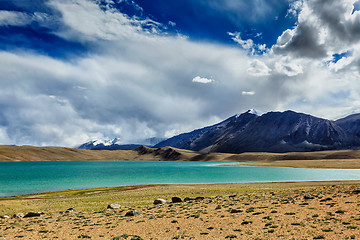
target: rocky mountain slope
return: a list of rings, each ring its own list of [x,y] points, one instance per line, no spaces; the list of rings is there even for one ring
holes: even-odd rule
[[[335,121],[319,118],[309,115],[292,111],[278,112],[271,112],[260,115],[253,110],[250,110],[245,113],[233,116],[220,123],[211,126],[175,136],[154,146],[158,148],[168,146],[196,151],[207,152],[239,153],[246,152],[299,152],[325,150],[350,149],[356,149],[360,147],[360,114],[350,116],[346,118]]]

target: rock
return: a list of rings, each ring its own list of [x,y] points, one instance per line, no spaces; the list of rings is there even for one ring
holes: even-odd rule
[[[9,219],[10,217],[6,215],[2,215],[4,216],[0,216],[1,219]]]
[[[45,213],[39,212],[31,212],[27,213],[24,217],[24,218],[33,217],[40,217]]]
[[[68,213],[76,211],[74,209],[74,208],[70,208],[66,210],[65,213]]]
[[[186,201],[184,202],[191,201],[197,200],[193,197],[187,197],[183,200]]]
[[[16,213],[18,214],[14,214],[13,217],[16,218],[23,218],[25,215],[22,213]]]
[[[306,194],[304,197],[304,199],[308,200],[309,199],[315,199],[313,198],[315,197],[310,194]]]
[[[241,209],[232,209],[231,208],[230,213],[239,213],[244,211]]]
[[[326,196],[322,194],[319,194],[318,197],[320,199]]]
[[[352,194],[360,194],[360,189],[357,189],[353,191],[352,190]]]
[[[118,204],[109,204],[107,207],[107,209],[119,209],[121,206]]]
[[[236,194],[232,195],[230,195],[229,198],[233,198],[239,196]]]
[[[124,215],[127,216],[137,216],[142,214],[136,210],[132,210],[128,212]]]
[[[222,208],[221,205],[218,205],[215,209],[217,210]]]
[[[167,202],[166,200],[162,199],[158,199],[154,200],[153,204],[155,205],[164,204]]]
[[[172,197],[172,203],[179,203],[184,201],[179,197]]]
[[[204,200],[206,198],[204,197],[203,197],[199,196],[201,197],[196,197],[195,200],[200,201]]]

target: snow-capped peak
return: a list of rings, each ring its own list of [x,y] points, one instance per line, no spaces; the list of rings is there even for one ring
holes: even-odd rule
[[[250,110],[246,111],[246,113],[254,114],[255,115],[260,116],[264,113],[255,109],[248,109]]]
[[[118,138],[113,138],[115,139],[107,140],[97,140],[91,141],[88,143],[92,143],[93,146],[101,145],[101,144],[105,146],[109,146],[115,144],[116,144],[120,145],[121,143],[120,139]]]
[[[250,109],[245,112],[241,114],[237,114],[235,115],[237,119],[240,115],[247,113],[252,114],[253,114],[257,116],[260,116],[264,114],[264,113],[258,110],[254,109]]]

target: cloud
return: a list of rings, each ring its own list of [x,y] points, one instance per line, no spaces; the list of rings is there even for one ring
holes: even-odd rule
[[[248,73],[254,76],[258,76],[258,77],[262,76],[266,76],[270,75],[271,71],[271,69],[263,62],[257,59],[250,61],[249,67],[247,70]]]
[[[278,54],[291,54],[298,57],[319,58],[326,57],[327,53],[325,49],[325,45],[321,43],[319,38],[320,36],[319,32],[314,28],[305,24],[298,25],[293,31],[289,30],[286,31],[278,38],[277,43],[273,48],[273,51]]]
[[[214,81],[213,79],[203,78],[205,77],[195,76],[197,77],[193,78],[192,82],[207,84],[208,83],[214,82]]]
[[[228,32],[228,34],[234,42],[238,43],[243,49],[247,50],[253,55],[259,53],[264,53],[267,51],[266,44],[254,44],[254,41],[251,39],[244,40],[241,38],[241,34],[240,32],[236,32],[232,33],[233,32]],[[258,35],[257,36],[258,38]]]
[[[249,95],[250,96],[255,95],[255,92],[253,91],[242,91],[242,95]]]
[[[235,47],[224,44],[204,42],[169,34],[163,25],[153,20],[127,16],[110,5],[99,6],[97,1],[74,0],[58,1],[52,0],[47,3],[57,15],[51,16],[58,25],[51,29],[53,34],[88,48],[88,54],[65,59],[56,59],[31,50],[14,52],[0,51],[1,86],[0,91],[0,142],[6,144],[24,144],[73,146],[94,138],[106,138],[119,137],[125,142],[132,142],[149,137],[166,137],[215,123],[227,117],[247,110],[250,106],[264,111],[292,109],[309,113],[322,117],[336,118],[350,112],[360,112],[360,87],[358,83],[360,63],[360,43],[356,40],[355,25],[358,12],[348,16],[349,1],[329,2],[335,14],[340,14],[340,23],[346,28],[344,40],[340,36],[341,28],[334,23],[322,23],[326,9],[318,9],[317,1],[308,1],[299,9],[297,26],[284,31],[271,51],[266,51],[260,56],[253,54],[253,49],[265,50],[265,46],[255,44],[252,39],[243,40],[239,33],[232,33],[232,37],[245,47]],[[342,53],[352,51],[352,56],[346,56],[336,62],[331,62],[334,53]],[[340,29],[331,32],[332,27]],[[48,22],[46,15],[43,22]],[[241,3],[233,2],[237,6]],[[262,97],[249,97],[254,95]]]
[[[27,14],[22,12],[12,11],[0,10],[0,26],[24,26],[30,24],[32,21],[32,17]]]
[[[298,10],[301,5],[301,10],[298,14],[298,22],[296,28],[286,30],[278,39],[276,44],[272,48],[275,54],[289,54],[298,57],[305,57],[313,59],[321,59],[328,58],[334,54],[348,51],[353,45],[359,41],[360,33],[360,12],[354,10],[354,3],[357,1],[349,0],[340,1],[332,0],[327,1],[321,0],[309,0],[299,3],[295,2]]]
[[[142,20],[135,17],[130,17],[122,13],[108,5],[103,9],[92,1],[81,0],[77,1],[68,0],[62,1],[58,1],[50,0],[48,5],[54,8],[61,13],[64,27],[58,34],[63,37],[69,39],[74,39],[79,38],[85,41],[110,40],[118,40],[122,38],[134,39],[135,38],[142,38],[147,37],[145,33],[150,34],[155,34],[160,32],[163,26],[159,23],[148,18]],[[89,16],[90,13],[95,15],[93,16]]]
[[[297,63],[297,61],[293,59],[287,58],[281,58],[281,59],[275,63],[275,68],[278,73],[286,75],[290,77],[296,76],[303,73],[303,68],[301,64],[302,63]]]

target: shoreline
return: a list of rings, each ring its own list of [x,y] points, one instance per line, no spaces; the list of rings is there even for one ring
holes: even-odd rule
[[[217,162],[233,162],[238,164],[245,161],[246,165],[259,166],[289,167],[300,168],[328,168],[351,169],[360,169],[360,150],[345,150],[306,152],[272,153],[260,152],[253,152],[237,154],[223,153],[203,153],[169,147],[156,149],[144,147],[140,147],[135,150],[117,150],[113,151],[103,150],[93,150],[79,149],[56,147],[12,146],[0,145],[0,162],[47,161],[115,161],[127,159],[129,161],[182,161]]]
[[[22,200],[41,199],[50,199],[53,197],[46,197],[49,196],[53,196],[57,197],[61,194],[69,195],[76,194],[95,194],[108,192],[115,191],[128,191],[145,188],[162,187],[185,187],[183,188],[189,187],[198,188],[212,186],[223,186],[236,185],[240,186],[263,185],[317,185],[329,185],[333,184],[340,185],[345,185],[360,184],[360,180],[325,180],[313,181],[315,180],[305,181],[301,180],[299,181],[286,181],[258,182],[222,183],[203,183],[195,184],[197,183],[175,184],[145,184],[105,187],[86,188],[78,189],[70,189],[64,190],[43,192],[31,194],[17,195],[16,196],[0,197],[0,201],[7,200],[24,199]]]
[[[194,162],[209,163],[209,166],[245,166],[268,167],[307,168],[320,169],[360,169],[360,159],[347,159],[307,160],[273,160],[275,161],[259,160],[256,161],[252,160],[232,161],[228,159],[204,160],[200,160],[196,161],[184,159],[176,160],[168,160],[154,159],[148,158],[150,159],[132,159],[128,160],[114,159],[101,160],[97,159],[93,160],[89,159],[75,160],[66,160],[62,159],[52,160],[31,160],[27,161],[23,160],[14,160],[8,161],[0,160],[0,163],[5,163],[9,162],[13,163],[28,162],[77,162],[75,161],[83,162],[90,161],[88,162],[99,161],[107,162],[110,161],[127,161],[131,162],[135,161],[139,162],[143,161],[146,162],[150,161],[161,162],[172,162],[170,161],[179,162]]]

